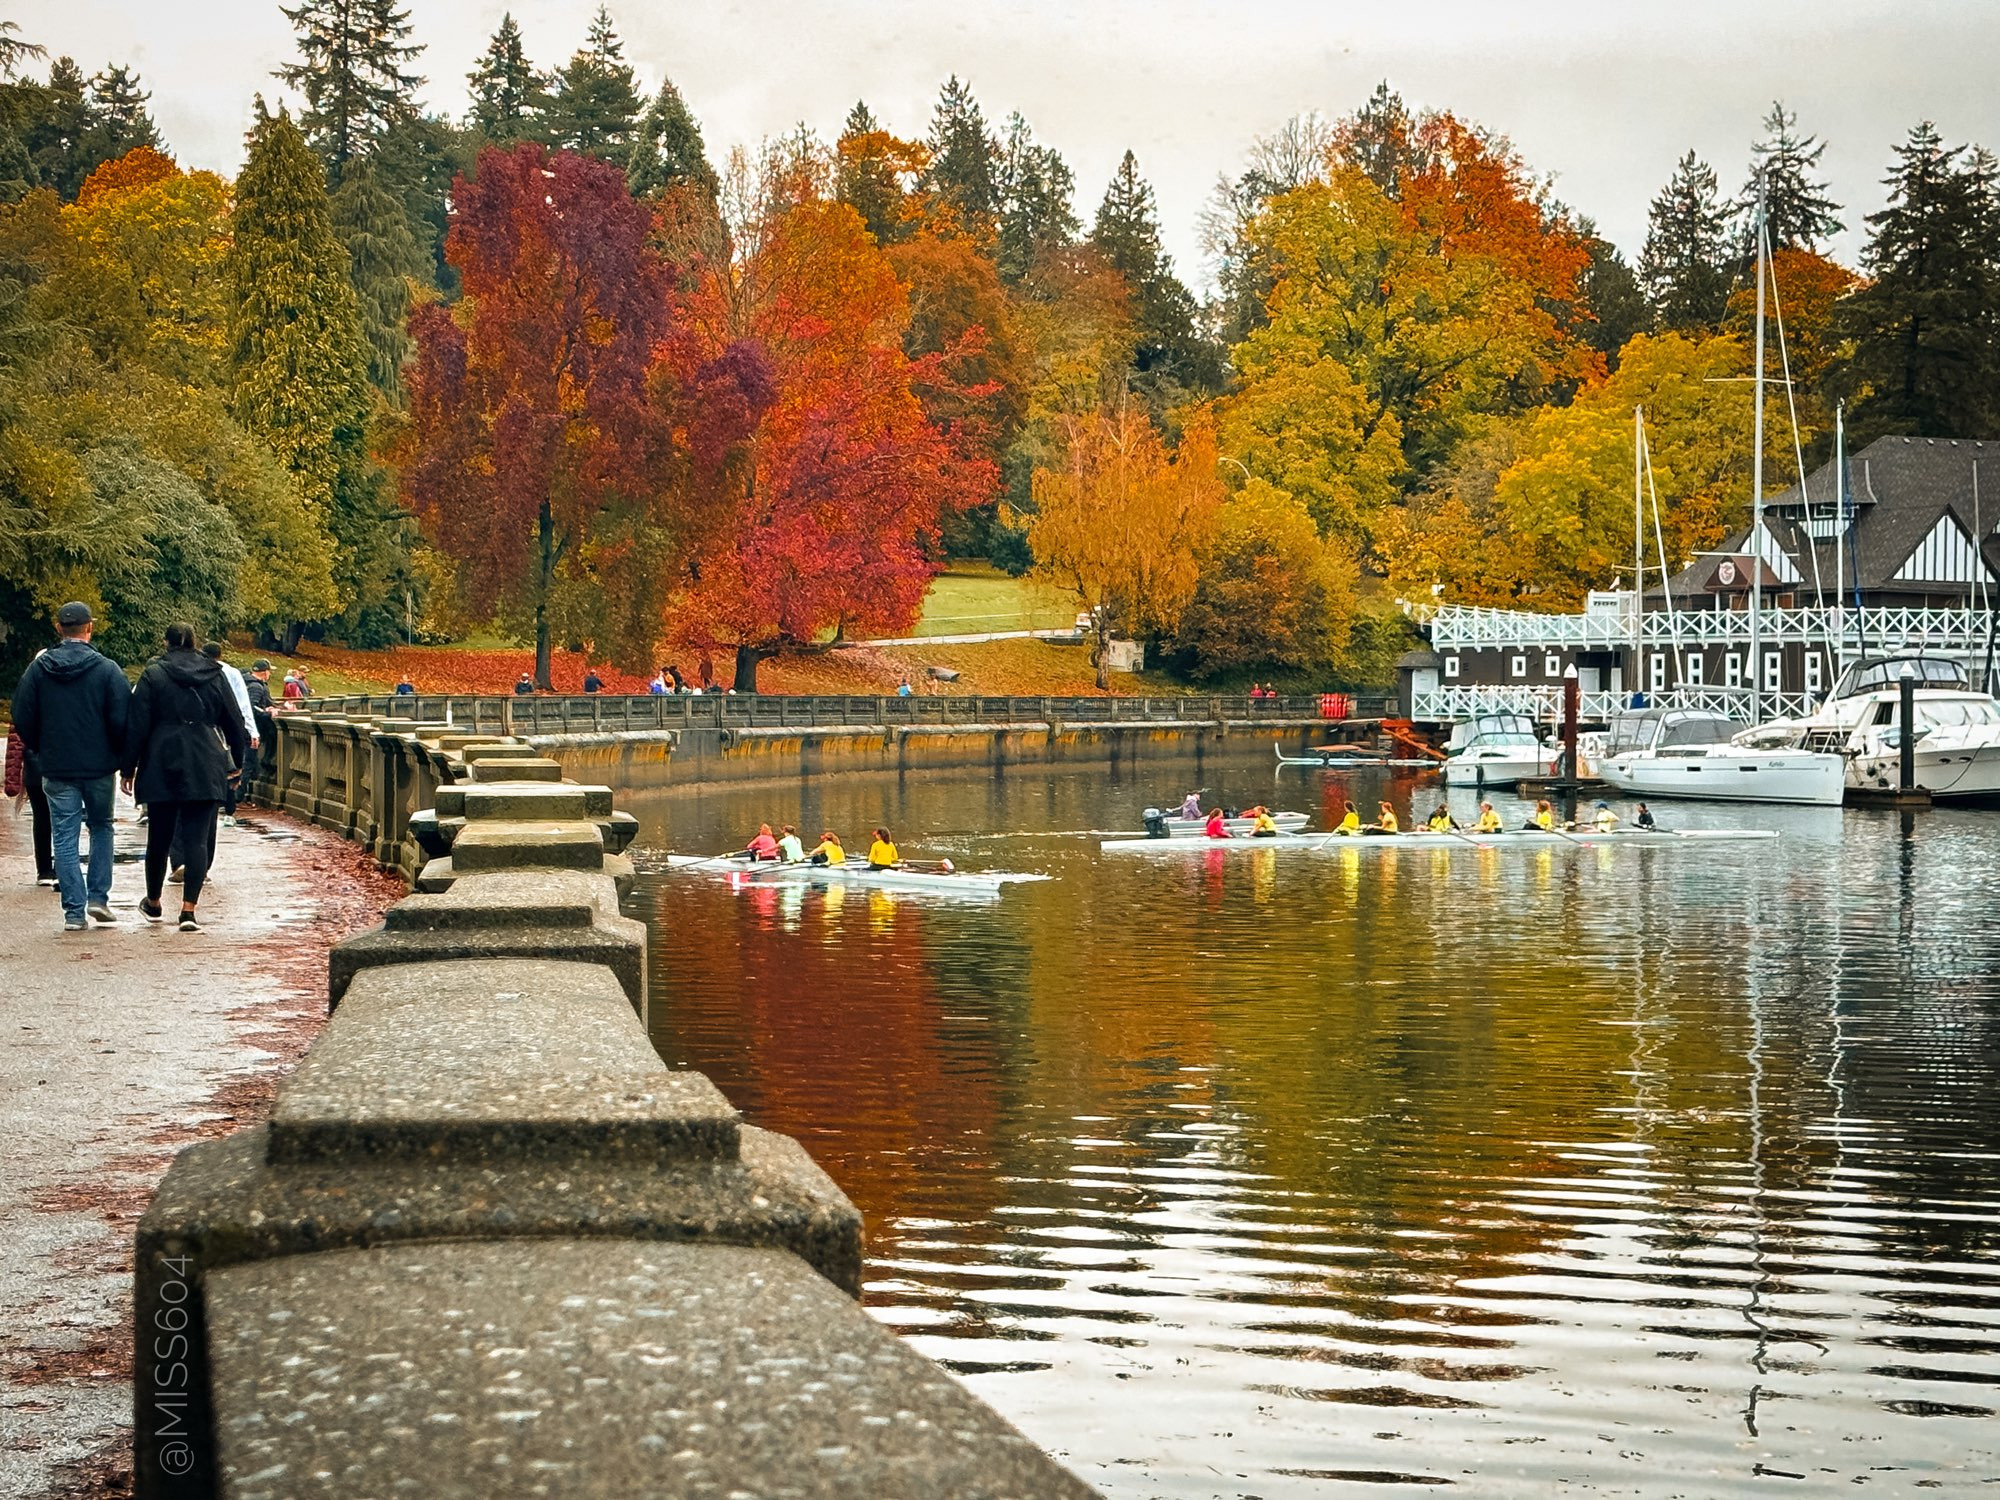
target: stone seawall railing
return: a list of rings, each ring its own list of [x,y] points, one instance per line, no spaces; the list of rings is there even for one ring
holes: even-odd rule
[[[1084,1497],[1090,1489],[859,1308],[863,1232],[859,1213],[794,1140],[748,1126],[704,1075],[666,1068],[649,1043],[645,930],[618,910],[634,822],[613,809],[609,787],[573,784],[523,742],[303,717],[280,726],[263,789],[277,801],[371,846],[387,865],[414,863],[417,892],[331,954],[328,1027],[280,1089],[269,1121],[180,1154],[138,1227],[135,1264],[135,1485],[139,1497],[352,1497],[421,1492],[428,1500],[528,1496]]]
[[[367,846],[384,866],[415,879],[422,856],[410,822],[459,773],[452,750],[479,740],[520,735],[564,772],[626,791],[790,779],[817,775],[1050,765],[1128,766],[1142,761],[1179,762],[1197,771],[1208,755],[1238,755],[1248,746],[1306,747],[1329,733],[1315,700],[1175,699],[618,698],[596,697],[459,698],[397,697],[316,700],[313,711],[280,715],[254,794]]]

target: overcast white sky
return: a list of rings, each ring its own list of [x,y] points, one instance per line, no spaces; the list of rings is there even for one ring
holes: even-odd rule
[[[612,0],[612,14],[645,84],[671,74],[698,115],[714,158],[805,120],[830,140],[856,97],[900,134],[922,134],[940,83],[952,72],[968,79],[991,122],[1018,108],[1075,169],[1086,224],[1123,149],[1132,148],[1158,195],[1168,247],[1190,281],[1203,282],[1195,217],[1219,172],[1235,172],[1246,142],[1299,111],[1348,112],[1385,77],[1415,106],[1443,106],[1511,137],[1533,167],[1633,257],[1644,235],[1647,202],[1690,146],[1716,167],[1727,193],[1740,186],[1759,119],[1778,96],[1830,145],[1822,164],[1850,224],[1836,251],[1853,260],[1863,214],[1879,207],[1891,148],[1919,117],[1934,118],[1947,140],[2000,146],[2000,3],[1990,0],[1461,0],[1360,5],[1341,0],[994,0],[979,6],[960,0],[717,0],[701,5]],[[270,71],[291,55],[291,33],[276,0],[0,0],[26,38],[74,55],[87,73],[114,61],[140,69],[167,142],[185,165],[234,171],[255,90],[279,93]],[[594,0],[409,0],[429,107],[460,112],[467,73],[506,8],[518,17],[536,65],[550,67],[579,46]]]

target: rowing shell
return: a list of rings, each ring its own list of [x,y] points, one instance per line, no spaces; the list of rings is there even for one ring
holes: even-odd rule
[[[1384,757],[1359,747],[1351,751],[1344,747],[1328,747],[1316,748],[1303,755],[1287,755],[1281,747],[1274,747],[1279,765],[1323,768],[1410,768],[1439,769],[1443,763],[1440,759]]]
[[[1122,837],[1101,839],[1099,848],[1108,853],[1186,853],[1192,850],[1223,852],[1261,849],[1330,849],[1465,848],[1552,848],[1570,844],[1651,847],[1771,840],[1778,836],[1775,831],[1754,829],[1620,830],[1602,832],[1581,830],[1564,834],[1521,831],[1490,834],[1413,832],[1392,835],[1282,834],[1273,837],[1218,840],[1193,840]]]
[[[665,862],[670,869],[700,868],[737,877],[747,883],[802,884],[856,886],[895,891],[939,893],[973,896],[997,896],[1007,884],[1044,879],[1040,875],[1003,872],[932,871],[897,868],[878,871],[858,861],[837,865],[754,861],[738,856],[711,857],[668,855]]]

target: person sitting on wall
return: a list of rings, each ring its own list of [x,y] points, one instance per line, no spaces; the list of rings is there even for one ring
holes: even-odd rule
[[[517,696],[524,696],[534,694],[535,686],[530,673],[523,672],[517,680],[513,687],[513,693]]]
[[[587,668],[582,684],[582,691],[586,694],[595,695],[602,691],[603,681],[594,668]]]

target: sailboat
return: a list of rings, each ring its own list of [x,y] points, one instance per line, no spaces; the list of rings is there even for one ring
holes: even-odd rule
[[[1612,717],[1595,770],[1612,787],[1634,796],[1838,805],[1844,798],[1848,767],[1841,756],[1794,741],[1778,745],[1737,743],[1740,726],[1717,713],[1688,708],[1638,708]],[[1756,214],[1757,276],[1752,538],[1760,545],[1763,534],[1763,443],[1765,296],[1769,248],[1761,186]],[[1761,719],[1761,632],[1763,564],[1760,554],[1751,565],[1751,724]],[[1644,598],[1644,531],[1640,482],[1645,463],[1644,412],[1634,411],[1635,598]],[[1660,563],[1663,588],[1670,590],[1662,539]]]

